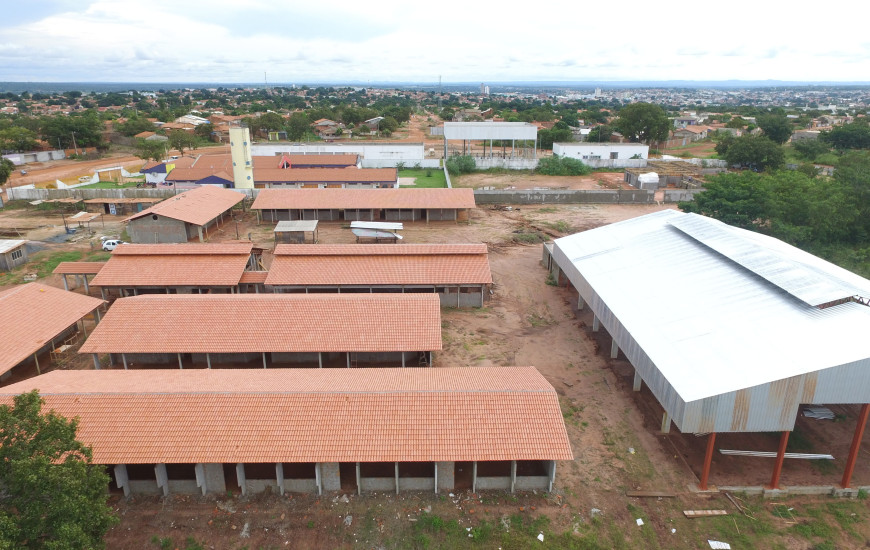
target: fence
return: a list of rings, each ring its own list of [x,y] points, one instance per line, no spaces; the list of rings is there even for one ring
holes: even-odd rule
[[[498,168],[514,170],[534,170],[538,164],[538,159],[522,158],[479,157],[474,157],[475,165],[478,170],[484,170],[492,168]]]
[[[597,204],[648,204],[654,202],[654,192],[643,190],[475,190],[474,195],[477,204],[572,204],[576,203]]]

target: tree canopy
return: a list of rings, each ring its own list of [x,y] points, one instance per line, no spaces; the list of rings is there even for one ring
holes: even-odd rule
[[[786,116],[774,114],[759,116],[757,121],[765,136],[774,142],[781,145],[787,142],[793,132],[793,126]]]
[[[640,102],[628,105],[619,111],[619,115],[614,124],[614,128],[631,141],[636,142],[651,143],[655,141],[662,141],[668,138],[671,125],[666,113],[661,107],[648,103]]]
[[[819,139],[838,150],[857,149],[870,149],[870,124],[865,120],[835,127],[829,131],[822,132]]]
[[[176,149],[183,155],[185,149],[196,149],[197,145],[197,139],[194,134],[183,130],[174,130],[168,135],[170,147]]]
[[[100,466],[92,464],[92,449],[76,440],[78,420],[65,418],[53,412],[42,413],[43,400],[36,390],[14,397],[13,405],[0,405],[0,484],[3,488],[0,498],[0,548],[75,549],[103,548],[103,536],[117,520],[106,502],[109,477]]]
[[[4,184],[15,169],[14,164],[9,159],[3,158],[0,161],[0,185]]]
[[[165,142],[163,141],[150,141],[143,139],[138,139],[135,145],[136,149],[135,155],[145,160],[150,160],[159,161],[166,155]]]
[[[17,152],[29,151],[34,149],[37,144],[35,133],[25,128],[14,126],[0,130],[0,150],[13,150]]]
[[[722,137],[715,146],[715,150],[731,165],[738,166],[756,171],[775,170],[783,167],[785,162],[785,156],[781,146],[764,136],[745,135],[737,138],[726,136]]]

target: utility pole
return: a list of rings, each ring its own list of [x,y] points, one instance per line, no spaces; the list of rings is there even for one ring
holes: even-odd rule
[[[77,144],[76,146],[75,135],[75,131],[71,132],[72,136],[73,143],[76,156],[77,154],[78,156]]]

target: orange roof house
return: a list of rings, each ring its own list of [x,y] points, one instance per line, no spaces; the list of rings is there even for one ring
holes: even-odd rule
[[[225,292],[238,285],[244,271],[250,264],[253,245],[249,243],[182,243],[178,244],[126,244],[117,247],[109,260],[90,284],[105,288],[132,289],[178,289],[184,287],[215,290],[222,288]]]
[[[212,186],[203,186],[171,197],[124,220],[129,223],[127,229],[131,239],[135,243],[185,243],[197,236],[202,243],[208,236],[208,228],[219,224],[226,218],[230,218],[230,210],[246,197],[243,193]]]
[[[270,221],[308,219],[333,220],[373,220],[384,219],[392,221],[411,220],[459,220],[467,216],[467,210],[475,207],[474,191],[469,188],[425,189],[262,189],[250,208],[261,211],[263,218]]]
[[[439,299],[430,294],[252,294],[163,295],[155,294],[116,300],[103,320],[80,349],[80,353],[137,355],[132,362],[153,364],[186,362],[210,365],[215,354],[249,355],[229,358],[234,363],[254,362],[260,366],[288,363],[311,363],[315,366],[353,366],[358,361],[379,364],[404,364],[411,359],[415,367],[424,360],[430,365],[429,353],[442,349]],[[197,354],[203,357],[178,358],[176,354]],[[125,366],[129,359],[122,356]]]
[[[187,491],[224,492],[231,488],[224,476],[224,465],[233,465],[242,492],[256,490],[335,491],[351,485],[357,490],[453,490],[455,474],[465,470],[473,490],[491,488],[552,490],[557,461],[574,459],[555,390],[533,367],[483,368],[398,369],[275,369],[263,370],[57,371],[0,389],[0,402],[7,403],[17,394],[38,388],[48,408],[66,417],[79,419],[78,439],[93,447],[94,462],[113,466],[113,481],[127,492]],[[174,479],[180,473],[198,481],[184,484]]]
[[[0,293],[0,377],[7,377],[12,368],[50,346],[53,339],[58,345],[66,334],[72,331],[77,323],[103,304],[102,300],[62,290],[37,283],[31,283],[11,288]]]
[[[265,283],[278,291],[304,289],[308,292],[360,289],[400,292],[430,288],[439,295],[444,306],[482,306],[486,291],[492,280],[485,244],[412,244],[399,246],[379,244],[371,245],[350,244],[344,245],[320,245],[291,244],[278,246]]]

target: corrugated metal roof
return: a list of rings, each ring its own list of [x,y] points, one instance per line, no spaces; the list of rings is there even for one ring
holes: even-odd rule
[[[96,464],[286,462],[531,460],[571,460],[573,456],[555,390],[533,367],[483,368],[398,369],[295,369],[96,371],[57,371],[0,389],[0,403],[10,403],[14,395],[38,388],[48,408],[66,417],[79,417],[78,439],[93,447]]]
[[[870,327],[870,308],[852,302],[825,309],[815,308],[682,231],[670,223],[687,215],[670,209],[555,240],[554,259],[683,431],[740,431],[792,429],[798,402],[870,402],[870,352],[865,340]],[[863,289],[870,282],[774,239],[722,225],[724,230],[744,238],[743,247],[767,248],[811,268],[816,273]]]
[[[275,233],[288,232],[311,232],[317,230],[318,220],[293,220],[291,221],[279,221],[274,230]]]
[[[0,253],[5,253],[15,249],[25,244],[27,240],[18,240],[0,239]]]
[[[490,139],[503,140],[536,140],[538,128],[533,124],[522,122],[498,122],[487,121],[483,122],[444,122],[444,137],[448,140],[464,139],[469,140],[486,140]]]

